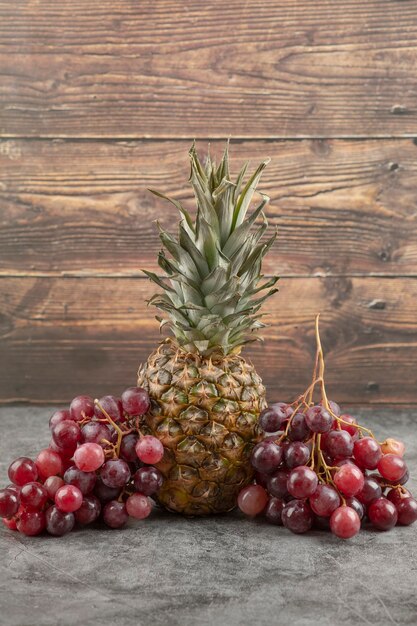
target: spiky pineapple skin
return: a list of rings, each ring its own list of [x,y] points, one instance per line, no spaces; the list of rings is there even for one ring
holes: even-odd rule
[[[144,431],[155,436],[163,443],[165,451],[164,458],[157,466],[164,476],[164,484],[158,494],[158,501],[167,509],[187,515],[204,515],[229,511],[235,507],[239,490],[253,479],[253,470],[249,461],[253,446],[262,438],[258,422],[259,413],[266,406],[264,386],[254,367],[239,355],[211,358],[185,352],[172,341],[167,339],[149,356],[147,363],[139,369],[138,384],[148,390],[151,400],[151,408],[144,418]]]

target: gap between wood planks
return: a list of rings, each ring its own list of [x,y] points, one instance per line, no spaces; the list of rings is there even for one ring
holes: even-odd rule
[[[153,136],[145,135],[141,136],[133,135],[114,136],[112,135],[106,136],[100,135],[94,136],[48,135],[28,136],[16,134],[0,134],[0,141],[7,140],[19,140],[31,142],[42,141],[97,142],[101,142],[105,143],[131,141],[153,143],[160,143],[172,141],[186,142],[199,141],[204,142],[229,140],[234,144],[250,142],[279,143],[312,140],[358,141],[397,140],[409,141],[411,139],[417,141],[417,133],[403,133],[399,135],[391,134],[369,135],[312,135],[286,136],[282,135],[272,136],[247,136],[241,135],[237,136],[225,135],[199,136]]]

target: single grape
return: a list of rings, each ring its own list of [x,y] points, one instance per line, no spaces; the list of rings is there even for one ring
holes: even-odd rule
[[[59,510],[66,512],[73,512],[80,508],[83,500],[83,495],[79,488],[75,486],[70,484],[66,484],[58,489],[55,495],[55,503]]]
[[[296,413],[291,420],[291,423],[288,432],[288,439],[292,441],[304,441],[310,436],[311,432],[307,425],[304,414],[300,413]]]
[[[14,516],[17,512],[19,508],[19,499],[16,494],[6,489],[2,489],[0,492],[0,517],[5,518],[10,518]]]
[[[284,424],[288,419],[288,415],[287,406],[283,403],[276,403],[276,404],[265,409],[260,413],[259,420],[259,425],[265,432],[269,433],[273,433],[278,431],[282,428]]]
[[[364,478],[364,483],[363,487],[356,497],[361,503],[367,506],[374,500],[380,498],[382,495],[382,490],[380,484],[372,476],[368,476]]]
[[[404,474],[397,482],[398,485],[403,485],[407,483],[410,477],[408,469],[407,468]]]
[[[35,536],[40,534],[45,528],[46,524],[45,513],[42,511],[34,509],[22,509],[18,514],[16,521],[16,525],[19,532],[28,536]]]
[[[63,470],[63,463],[60,455],[56,452],[52,450],[48,449],[43,449],[38,455],[35,461],[36,466],[38,470],[39,475],[43,480],[51,476],[62,474]]]
[[[81,441],[84,443],[95,443],[101,445],[104,449],[108,444],[108,442],[114,442],[114,435],[117,433],[107,425],[96,421],[90,421],[83,426],[81,430]]]
[[[308,427],[312,432],[320,433],[324,433],[330,431],[333,425],[334,419],[328,411],[323,407],[318,405],[308,408],[305,414],[305,420]]]
[[[305,465],[308,463],[311,454],[310,449],[305,443],[299,441],[295,441],[290,443],[285,447],[284,452],[284,458],[286,465],[288,469],[292,469],[298,466]]]
[[[130,387],[124,391],[121,397],[121,400],[124,411],[130,416],[142,416],[148,411],[150,404],[150,400],[148,392],[144,389],[139,387]]]
[[[123,487],[127,483],[131,476],[131,472],[127,463],[121,459],[111,459],[104,464],[101,468],[100,473],[101,480],[109,487]]]
[[[162,460],[164,453],[164,449],[162,443],[156,438],[150,435],[147,435],[140,438],[135,447],[138,458],[144,463],[152,465],[157,463]]]
[[[334,414],[335,415],[339,417],[341,414],[341,409],[339,405],[334,401],[330,400],[328,400],[328,404],[330,409]],[[318,404],[320,404],[320,406],[324,407],[324,402],[322,401]]]
[[[401,489],[397,488],[392,488],[387,494],[387,499],[394,503],[395,507],[396,506],[404,499],[410,497],[412,497],[411,492],[404,488]]]
[[[83,501],[79,509],[75,511],[74,515],[77,522],[82,525],[86,525],[91,523],[97,520],[100,514],[101,510],[101,505],[99,500],[95,495],[90,495],[84,497]]]
[[[389,530],[395,526],[397,522],[398,516],[396,507],[391,501],[384,497],[381,497],[371,502],[367,511],[368,517],[373,526],[379,530],[385,531]]]
[[[318,479],[317,475],[313,470],[306,466],[298,466],[291,471],[288,478],[287,487],[289,493],[296,498],[306,498],[312,496],[316,490],[318,485]]]
[[[90,397],[86,395],[81,395],[74,398],[71,402],[70,406],[70,410],[71,418],[75,421],[80,421],[86,418],[92,418],[94,415],[94,400]]]
[[[102,466],[105,460],[103,449],[98,443],[84,443],[78,447],[74,454],[74,462],[77,468],[85,472],[94,472]]]
[[[14,518],[9,518],[11,519],[6,518],[2,518],[2,520],[3,524],[10,530],[15,531],[19,530],[17,528],[16,519]]]
[[[355,510],[361,520],[362,520],[365,514],[365,509],[363,504],[355,497],[349,497],[347,498],[346,499],[346,505],[351,508]]]
[[[288,492],[287,485],[290,472],[286,470],[279,470],[268,477],[267,486],[267,490],[269,494],[278,498],[282,499],[288,496]]]
[[[356,535],[360,530],[361,522],[359,515],[352,507],[344,505],[337,508],[332,514],[330,518],[330,524],[331,532],[338,537],[344,539],[350,538]]]
[[[49,499],[54,500],[55,496],[57,490],[65,484],[65,481],[61,477],[55,476],[50,476],[45,480],[44,485],[48,495]]]
[[[256,516],[263,512],[268,502],[268,496],[264,488],[259,485],[252,484],[245,487],[241,490],[238,496],[238,508],[244,513],[249,516]]]
[[[94,490],[94,495],[99,499],[101,503],[106,503],[112,500],[117,500],[120,494],[120,488],[116,487],[110,487],[103,483],[100,477],[98,477]]]
[[[357,419],[352,416],[348,414],[343,414],[339,418],[344,421],[339,422],[341,429],[349,433],[354,440],[358,439],[359,434],[359,430],[357,426]]]
[[[70,466],[64,474],[64,480],[66,484],[76,486],[80,491],[84,495],[91,493],[94,488],[96,481],[96,474],[93,472],[85,472],[81,470],[75,466]]]
[[[414,523],[417,519],[417,501],[413,498],[409,497],[401,500],[396,506],[398,517],[398,525],[410,525]]]
[[[61,536],[68,533],[73,529],[75,522],[74,514],[71,512],[63,512],[54,505],[52,505],[47,510],[45,515],[46,519],[46,529],[48,533],[54,536]]]
[[[377,441],[371,437],[364,437],[354,442],[353,456],[360,466],[367,469],[376,469],[377,466],[382,456],[381,448]]]
[[[348,432],[344,430],[333,430],[326,434],[325,445],[325,449],[332,458],[346,458],[351,456],[353,451],[353,443],[352,438]]]
[[[283,459],[283,449],[273,441],[264,440],[257,444],[253,449],[251,459],[252,466],[258,471],[265,473],[270,473],[278,469]]]
[[[31,482],[24,485],[21,490],[20,495],[20,502],[25,508],[42,509],[46,503],[48,498],[48,493],[45,487],[41,484],[37,482]]]
[[[11,484],[10,484],[4,489],[7,491],[12,493],[19,499],[20,499],[20,495],[21,487],[17,485]]]
[[[63,463],[63,468],[65,471],[65,465],[72,456],[74,451],[74,448],[65,450],[58,446],[52,438],[47,448],[57,453],[60,457]]]
[[[292,500],[285,505],[282,511],[282,521],[284,526],[291,531],[298,534],[307,532],[311,528],[313,521],[313,514],[308,504],[304,501],[296,500]]]
[[[72,419],[71,415],[69,410],[67,410],[61,409],[54,412],[51,417],[49,421],[49,428],[52,430],[54,426],[55,426],[63,421],[70,420]]]
[[[30,459],[26,457],[19,457],[9,466],[8,470],[8,474],[10,481],[16,485],[21,486],[29,482],[37,481],[38,475],[38,471],[36,466],[34,462]]]
[[[282,499],[272,497],[268,502],[265,511],[265,517],[268,522],[272,524],[278,525],[282,525],[282,513],[285,503]]]
[[[381,445],[381,450],[383,454],[394,454],[398,456],[403,457],[405,450],[405,444],[402,442],[393,438],[387,438]]]
[[[136,445],[138,441],[138,437],[135,433],[131,433],[124,436],[121,443],[120,450],[120,457],[129,462],[136,462],[138,458],[136,452]]]
[[[127,521],[129,516],[124,503],[112,500],[106,504],[103,510],[103,518],[105,523],[110,527],[114,529],[119,528],[125,525]]]
[[[134,485],[136,491],[142,493],[147,496],[150,496],[154,494],[159,490],[163,483],[163,477],[160,471],[154,467],[148,466],[138,469],[134,475]]]
[[[407,467],[403,458],[394,454],[384,454],[380,460],[377,466],[377,468],[382,477],[389,481],[391,483],[395,483],[402,478],[407,470]]]
[[[66,420],[56,425],[52,430],[52,437],[57,446],[67,454],[73,453],[81,439],[81,432],[78,424],[71,420]]]
[[[126,503],[126,508],[128,515],[134,518],[139,520],[147,518],[150,514],[152,510],[152,505],[148,497],[139,493],[135,493],[127,498]]]
[[[348,497],[357,495],[362,489],[364,485],[364,476],[361,470],[356,466],[349,464],[344,464],[336,472],[334,476],[334,482],[338,490]]]
[[[117,423],[118,422],[124,421],[122,403],[120,399],[115,397],[116,396],[108,395],[99,399],[98,404],[95,404],[94,411],[97,418],[101,419],[105,419],[106,417],[105,413],[107,413],[112,420]],[[100,407],[100,405],[105,412],[104,414]]]
[[[330,531],[330,518],[328,517],[319,516],[315,514],[314,513],[313,520],[313,527],[318,529],[321,530]]]
[[[325,484],[318,484],[316,490],[309,499],[309,503],[312,510],[315,514],[321,517],[328,517],[332,514],[334,510],[340,506],[340,498],[338,493],[331,485]]]

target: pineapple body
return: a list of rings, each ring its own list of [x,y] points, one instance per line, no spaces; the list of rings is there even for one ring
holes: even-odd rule
[[[158,495],[159,502],[168,509],[188,515],[202,515],[229,511],[235,507],[238,493],[253,477],[250,456],[253,446],[260,440],[261,432],[258,425],[259,412],[265,407],[265,389],[253,366],[240,356],[232,354],[222,358],[214,358],[186,352],[178,347],[174,341],[167,340],[154,351],[139,372],[138,384],[147,389],[152,400],[151,410],[145,417],[144,431],[158,438],[164,444],[165,454],[158,467],[164,476],[164,484]]]

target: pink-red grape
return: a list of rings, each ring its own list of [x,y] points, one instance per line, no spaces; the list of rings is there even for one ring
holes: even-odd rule
[[[43,480],[51,476],[62,474],[63,470],[63,464],[60,454],[48,448],[42,450],[38,455],[35,461],[38,471],[39,475]]]
[[[138,458],[144,463],[152,465],[157,463],[162,460],[164,453],[164,449],[162,443],[156,438],[150,435],[147,435],[140,438],[135,447]]]
[[[8,469],[8,474],[10,481],[16,485],[21,486],[29,482],[37,481],[38,475],[38,471],[36,466],[34,462],[30,459],[26,457],[20,457],[11,463]]]
[[[16,494],[6,489],[2,489],[4,490],[0,490],[0,517],[5,518],[10,518],[14,516],[17,512],[19,508],[19,499]]]
[[[16,519],[16,525],[19,532],[28,536],[35,536],[40,534],[45,528],[46,524],[45,513],[42,511],[34,509],[24,509],[20,510]]]
[[[249,516],[255,516],[261,513],[266,507],[268,500],[268,496],[264,488],[259,485],[248,485],[241,490],[238,496],[238,508],[244,513]]]
[[[136,519],[144,519],[149,516],[152,510],[152,505],[148,497],[140,493],[135,493],[127,498],[126,503],[126,508],[128,515]]]
[[[384,454],[380,460],[377,466],[377,468],[382,477],[391,483],[395,483],[403,477],[407,469],[407,467],[403,458],[394,454]]]
[[[340,498],[338,493],[331,485],[325,484],[319,484],[315,492],[309,499],[309,503],[311,508],[315,514],[321,517],[327,517],[331,515],[335,509],[340,506]]]
[[[23,486],[20,492],[20,502],[25,508],[42,509],[46,503],[48,498],[48,493],[45,487],[41,484],[37,482],[30,482]]]
[[[146,390],[139,387],[130,387],[123,392],[121,399],[123,410],[130,416],[142,416],[148,411],[150,404],[150,399]]]
[[[83,499],[83,495],[81,491],[75,486],[70,484],[66,484],[58,489],[55,495],[55,503],[59,510],[66,512],[73,512],[80,508],[82,504]]]
[[[356,466],[349,464],[344,464],[336,472],[334,476],[334,482],[338,490],[346,496],[356,496],[362,489],[364,485],[364,476],[361,470]]]
[[[339,538],[346,539],[353,537],[359,532],[361,524],[360,518],[357,512],[349,506],[339,506],[332,514],[330,518],[330,526],[331,532]]]
[[[108,395],[99,399],[98,404],[95,404],[94,412],[97,418],[101,419],[106,418],[106,412],[112,420],[117,423],[123,421],[123,409],[121,400],[114,396]],[[105,412],[104,414],[102,411],[100,405]]]
[[[289,493],[296,498],[306,498],[312,496],[316,490],[318,485],[318,479],[317,475],[313,470],[306,466],[298,466],[291,471],[288,478],[287,487]]]
[[[53,427],[52,434],[53,439],[57,446],[67,454],[73,453],[81,439],[81,432],[78,424],[71,420],[66,420]]]
[[[378,463],[382,456],[381,448],[377,441],[371,437],[364,437],[354,442],[353,456],[360,466],[367,469],[376,469]]]
[[[404,455],[405,449],[405,444],[402,442],[393,438],[387,438],[381,445],[381,449],[383,454],[394,454],[401,457]]]
[[[78,447],[74,454],[74,463],[79,469],[85,472],[94,472],[102,466],[105,460],[103,449],[98,443],[84,443]]]
[[[70,410],[71,418],[75,421],[80,421],[86,418],[90,418],[94,416],[94,400],[90,396],[84,395],[80,395],[73,399],[70,405]]]
[[[397,522],[398,516],[396,507],[391,501],[384,497],[381,497],[371,502],[369,506],[367,512],[369,520],[375,528],[385,531],[389,530],[395,526]]]
[[[44,481],[44,486],[47,491],[49,499],[54,500],[55,496],[57,490],[65,484],[65,481],[61,477],[55,476],[50,476]]]
[[[69,410],[61,409],[56,411],[52,414],[52,415],[49,421],[49,428],[52,430],[54,426],[55,426],[59,423],[66,420],[71,420],[72,418]]]

